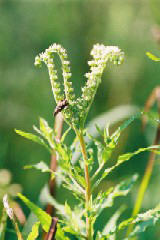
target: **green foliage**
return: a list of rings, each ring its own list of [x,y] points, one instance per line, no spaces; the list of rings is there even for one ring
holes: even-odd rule
[[[103,210],[104,209],[112,206],[116,197],[122,196],[126,196],[130,191],[133,186],[133,185],[137,179],[137,175],[133,175],[131,178],[121,182],[121,183],[117,185],[113,188],[111,188],[105,193],[99,192],[98,196],[94,199],[93,204],[93,211],[95,218],[96,219],[100,214]]]
[[[42,227],[44,230],[44,231],[48,232],[51,224],[51,216],[49,215],[44,211],[28,200],[26,197],[19,193],[18,195],[21,200],[26,204],[37,217],[40,222]]]
[[[56,238],[58,240],[69,240],[69,238],[65,236],[64,232],[60,225],[58,224],[57,223],[57,227]]]
[[[89,109],[101,80],[102,74],[108,60],[118,65],[122,63],[124,58],[123,52],[117,47],[108,47],[98,44],[94,46],[91,52],[93,60],[88,62],[90,67],[90,72],[86,74],[87,81],[82,91],[81,97],[76,99],[73,91],[72,82],[68,81],[71,76],[68,57],[65,49],[57,44],[53,44],[43,53],[36,57],[35,64],[40,67],[43,61],[47,66],[55,100],[58,105],[66,98],[68,105],[61,110],[64,118],[70,127],[63,135],[61,140],[56,139],[56,133],[43,118],[40,118],[40,128],[34,127],[34,129],[41,137],[31,134],[16,130],[17,133],[25,137],[46,147],[50,152],[56,156],[59,168],[54,174],[46,164],[42,162],[27,166],[25,168],[34,168],[46,172],[50,172],[52,176],[60,177],[64,187],[71,191],[77,200],[77,204],[73,208],[65,201],[65,205],[59,204],[54,198],[50,199],[61,218],[59,221],[56,236],[56,240],[69,239],[67,234],[73,235],[78,239],[82,239],[93,240],[95,235],[97,240],[107,239],[114,240],[118,232],[125,227],[130,224],[136,223],[138,227],[131,234],[135,235],[144,230],[146,226],[154,222],[159,218],[158,207],[150,212],[148,219],[145,214],[139,215],[134,219],[130,219],[117,225],[117,220],[123,211],[123,207],[114,213],[107,224],[105,223],[103,232],[95,232],[94,227],[95,222],[103,211],[105,209],[113,206],[115,197],[125,196],[129,193],[137,179],[137,174],[104,191],[99,191],[97,195],[94,194],[94,190],[98,190],[98,186],[102,180],[106,178],[108,174],[121,164],[128,161],[134,156],[145,151],[151,151],[160,154],[158,150],[159,146],[152,146],[139,149],[131,153],[120,154],[116,162],[111,167],[107,167],[108,163],[113,152],[116,148],[123,130],[137,118],[141,116],[142,112],[138,111],[137,113],[122,124],[116,131],[111,134],[109,132],[109,125],[102,130],[97,124],[96,129],[102,139],[98,139],[87,131],[84,127],[85,120],[87,116]],[[21,194],[18,194],[21,199],[31,210],[37,217],[44,230],[48,233],[51,223],[51,216],[38,207]],[[54,62],[54,53],[57,53],[60,58],[62,65],[62,74],[64,82],[64,95],[58,77]],[[71,127],[77,136],[69,148],[65,143],[65,139]],[[72,163],[74,153],[80,150],[79,164],[75,165]],[[34,237],[38,235],[38,229],[39,223],[36,223],[33,228],[29,236]],[[95,146],[95,148],[90,148],[85,141],[86,135],[90,138]],[[79,141],[78,149],[74,144]],[[96,170],[92,167],[95,165],[98,166]]]
[[[27,236],[27,240],[34,240],[38,237],[39,233],[39,228],[40,222],[39,221],[37,222],[33,225],[32,230],[28,237]]]
[[[45,146],[50,152],[51,152],[51,151],[47,145],[44,141],[44,140],[40,138],[40,137],[33,134],[24,132],[19,130],[15,130],[16,133],[22,136],[35,142],[40,144],[41,145]]]
[[[148,226],[153,226],[160,217],[160,205],[159,205],[153,209],[148,211],[144,213],[139,214],[134,218],[130,218],[124,221],[111,230],[107,235],[102,237],[101,239],[111,239],[111,238],[114,234],[119,232],[121,230],[125,228],[131,224],[135,224],[133,231],[130,234],[125,240],[129,240],[130,238],[135,237],[140,233],[144,232]]]
[[[30,169],[34,168],[42,171],[43,172],[47,172],[51,173],[51,178],[53,179],[55,176],[54,172],[47,166],[47,164],[42,161],[36,164],[30,165],[25,166],[24,169]]]
[[[136,218],[131,222],[128,224],[135,224],[135,226],[133,230],[130,234],[128,238],[129,240],[129,238],[137,236],[137,234],[138,234],[145,231],[147,227],[152,226],[157,222],[160,217],[160,205],[157,206],[157,207],[144,213],[140,214],[138,214]],[[123,224],[119,226],[119,230],[120,229]]]

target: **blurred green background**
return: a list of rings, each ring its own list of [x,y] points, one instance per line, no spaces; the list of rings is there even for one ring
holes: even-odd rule
[[[125,53],[125,63],[119,67],[109,64],[103,76],[102,83],[99,88],[88,117],[87,122],[98,115],[119,105],[130,105],[143,106],[151,91],[159,84],[160,68],[159,63],[154,62],[147,58],[146,51],[150,51],[159,57],[160,37],[160,0],[144,0],[140,1],[122,0],[66,0],[49,1],[45,0],[29,1],[14,1],[0,0],[0,7],[0,169],[10,169],[13,176],[12,182],[20,183],[23,189],[23,193],[31,200],[36,202],[41,189],[48,178],[48,174],[42,174],[33,170],[23,170],[23,166],[43,160],[49,163],[51,157],[43,148],[19,136],[14,132],[14,128],[32,132],[32,125],[38,125],[39,117],[43,117],[53,126],[54,122],[53,113],[55,106],[46,67],[37,70],[34,65],[34,59],[36,55],[43,51],[54,42],[59,43],[67,50],[71,62],[72,78],[77,96],[85,82],[84,72],[89,71],[87,64],[93,44],[100,43],[107,45],[118,45]],[[144,147],[152,143],[156,130],[154,126],[149,125],[145,133],[141,133],[141,124],[138,119],[123,136],[119,149],[119,153],[135,150],[139,147]],[[143,154],[128,162],[109,177],[109,181],[118,181],[136,172],[140,174],[139,181],[142,177],[149,154]],[[160,179],[159,174],[160,167],[157,161],[143,205],[143,210],[153,207],[160,201],[160,192],[158,188]],[[160,233],[158,226],[148,230],[141,238],[145,240],[160,239]],[[130,210],[123,216],[129,218],[137,189],[135,188],[126,201]],[[107,210],[96,226],[101,229],[103,225],[103,218],[108,219]],[[61,191],[59,188],[57,195],[59,201],[63,202]],[[116,207],[124,202],[123,198],[116,201]],[[68,145],[73,137],[71,133],[71,139],[68,139]],[[114,208],[108,212],[114,212]],[[66,198],[70,196],[66,193]]]

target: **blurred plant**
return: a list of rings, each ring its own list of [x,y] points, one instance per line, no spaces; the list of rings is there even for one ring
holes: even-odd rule
[[[18,192],[21,192],[21,186],[18,184],[11,184],[11,181],[12,177],[11,172],[6,169],[1,169],[0,172],[0,239],[3,240],[5,236],[6,229],[7,215],[12,219],[10,220],[13,220],[14,225],[16,228],[16,232],[18,231],[18,227],[17,222],[15,219],[18,218],[19,222],[23,225],[26,220],[24,215],[18,203],[14,201],[14,199],[17,195]],[[7,206],[8,201],[8,195],[10,199],[10,203],[12,207],[11,209],[9,206],[8,204]],[[19,236],[20,232],[19,230],[19,233],[16,235]],[[5,198],[4,196],[5,194]],[[13,207],[13,211],[12,209]],[[6,208],[6,212],[5,210]],[[7,210],[7,214],[6,213]]]
[[[35,65],[40,67],[43,61],[47,65],[52,88],[57,105],[54,115],[62,112],[64,118],[70,127],[57,141],[57,132],[50,127],[46,120],[40,117],[40,128],[34,127],[34,129],[40,136],[16,130],[18,134],[42,145],[52,154],[56,155],[59,168],[55,173],[43,161],[33,165],[26,166],[26,168],[34,168],[42,171],[51,173],[52,178],[59,177],[63,180],[63,186],[70,190],[79,202],[72,210],[66,200],[64,205],[57,203],[55,199],[51,196],[49,201],[58,211],[62,219],[58,221],[34,204],[21,194],[17,194],[38,218],[27,239],[36,239],[39,233],[39,226],[41,225],[44,231],[48,233],[48,240],[53,232],[57,240],[68,239],[71,235],[79,239],[85,239],[89,240],[96,239],[114,239],[120,230],[129,225],[135,223],[135,227],[127,239],[145,230],[146,227],[157,221],[160,216],[160,206],[143,214],[140,214],[133,218],[126,220],[120,224],[117,224],[117,220],[125,208],[123,206],[115,212],[102,231],[95,232],[94,225],[99,216],[104,209],[112,206],[116,197],[121,196],[126,196],[131,189],[137,178],[136,174],[113,187],[111,187],[105,192],[99,191],[97,195],[95,191],[103,179],[119,165],[129,160],[135,155],[145,151],[149,151],[160,154],[157,150],[158,146],[152,146],[145,148],[139,148],[137,151],[120,155],[114,165],[107,168],[107,162],[110,158],[118,143],[122,131],[136,118],[142,115],[140,111],[125,122],[112,134],[109,133],[109,125],[102,130],[96,125],[97,130],[101,136],[101,141],[88,133],[87,129],[84,129],[85,120],[101,80],[102,74],[106,66],[108,60],[119,66],[124,60],[124,53],[117,47],[112,46],[108,47],[99,44],[95,44],[91,52],[93,60],[88,62],[90,67],[90,72],[86,74],[87,80],[86,84],[82,89],[82,94],[80,98],[76,98],[73,92],[72,82],[69,80],[71,74],[66,50],[57,44],[53,44],[43,53],[36,57],[35,61]],[[59,55],[62,65],[62,73],[64,81],[64,96],[62,87],[58,79],[57,71],[55,70],[54,59],[54,52]],[[74,130],[76,137],[71,146],[69,148],[65,143],[65,139],[70,129]],[[97,159],[94,159],[94,150],[87,145],[85,139],[86,135],[92,140],[96,148]],[[82,152],[77,166],[73,166],[73,154],[78,151]],[[93,170],[93,165],[98,163],[97,171]],[[78,148],[75,142],[79,142]]]

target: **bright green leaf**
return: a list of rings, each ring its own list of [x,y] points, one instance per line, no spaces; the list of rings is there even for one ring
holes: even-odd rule
[[[24,169],[29,169],[34,168],[42,171],[43,172],[50,172],[51,174],[52,180],[55,176],[55,175],[53,171],[47,166],[47,164],[42,161],[36,164],[24,166]]]
[[[116,185],[113,189],[111,188],[112,191],[109,191],[109,192],[105,194],[106,193],[101,194],[101,197],[99,201],[98,202],[95,198],[94,203],[94,208],[95,216],[99,216],[99,215],[103,210],[104,209],[112,206],[115,198],[119,196],[126,196],[130,191],[138,177],[136,173],[135,175],[134,175],[130,178],[121,182],[120,184]],[[97,195],[98,199],[99,199],[99,194],[98,197]]]
[[[122,213],[126,208],[126,206],[122,205],[111,217],[107,223],[102,231],[102,235],[106,235],[109,234],[112,230],[116,229],[117,221]],[[110,238],[110,240],[114,240],[116,239],[116,235],[114,233]]]
[[[51,216],[44,211],[33,203],[20,193],[18,195],[19,197],[30,209],[37,217],[41,224],[43,229],[44,229],[45,232],[48,232],[51,224],[52,219]]]
[[[35,135],[31,133],[28,133],[15,129],[15,132],[20,135],[35,142],[41,144],[39,145],[43,145],[46,149],[47,147],[47,150],[51,153],[52,152],[48,145],[45,143],[43,139],[38,136]]]
[[[65,236],[64,232],[62,228],[58,223],[57,225],[56,238],[56,240],[69,240],[69,238]]]
[[[32,230],[29,235],[27,239],[28,240],[34,240],[38,237],[39,233],[39,229],[40,223],[39,221],[37,222],[33,225]]]

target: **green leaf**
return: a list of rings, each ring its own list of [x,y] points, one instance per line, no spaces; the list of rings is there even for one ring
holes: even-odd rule
[[[65,236],[64,232],[61,226],[59,225],[61,224],[57,224],[56,238],[56,240],[69,240],[69,238]]]
[[[138,214],[134,219],[133,217],[126,220],[120,223],[117,227],[113,229],[105,236],[103,236],[105,240],[108,239],[110,240],[112,235],[119,232],[119,231],[123,229],[131,224],[136,224],[136,225],[130,235],[126,238],[123,240],[130,240],[133,236],[133,238],[137,236],[139,233],[144,232],[147,227],[149,226],[153,226],[160,217],[160,204],[157,204],[159,205],[155,208],[144,213]]]
[[[51,149],[49,147],[44,141],[43,139],[38,136],[35,135],[31,133],[27,133],[20,130],[15,129],[15,132],[20,135],[37,143],[44,146],[46,149],[47,147],[47,150],[51,153],[52,153]]]
[[[54,130],[49,126],[47,121],[45,119],[41,118],[40,119],[40,130],[42,133],[44,137],[48,142],[52,149],[54,148],[55,144],[55,138],[56,134]]]
[[[109,190],[110,191],[106,193],[102,193],[101,196],[97,196],[99,201],[97,201],[97,197],[93,202],[95,215],[97,218],[99,215],[103,210],[104,209],[112,206],[115,198],[119,196],[126,196],[130,191],[138,177],[137,174],[134,175],[130,178],[126,180],[121,182],[120,184],[116,185],[113,189],[113,191],[111,187],[111,191]]]
[[[160,216],[160,203],[157,207],[144,213],[138,214],[135,218],[131,218],[124,221],[118,226],[118,230],[120,230],[127,226],[131,224],[135,224],[136,225],[133,230],[130,234],[128,238],[125,238],[125,240],[129,240],[131,237],[135,237],[136,236],[140,233],[145,231],[148,226],[152,226],[159,220]]]
[[[156,57],[156,56],[149,52],[146,52],[146,55],[151,59],[154,61],[160,61],[160,58]]]
[[[102,137],[103,136],[103,132],[97,124],[95,124],[96,129],[99,133]]]
[[[117,164],[116,164],[117,166],[124,162],[125,161],[131,160],[129,159],[135,155],[139,154],[140,152],[149,151],[157,153],[155,154],[160,154],[160,151],[153,150],[159,148],[160,146],[156,145],[158,146],[154,145],[156,146],[150,146],[146,148],[140,148],[136,151],[132,153],[128,153],[120,155],[118,158]]]
[[[128,153],[120,155],[118,158],[117,163],[113,166],[109,168],[107,168],[101,176],[95,183],[93,186],[92,190],[92,192],[94,188],[95,189],[104,178],[117,167],[121,164],[129,160],[135,155],[139,154],[140,152],[149,151],[157,153],[155,154],[160,154],[160,151],[155,150],[160,147],[159,145],[155,146],[150,146],[146,148],[140,148],[136,151],[132,153]]]
[[[90,121],[88,125],[87,124],[86,129],[88,129],[89,134],[93,136],[95,138],[99,136],[99,132],[96,131],[95,124],[96,123],[102,131],[106,127],[106,123],[110,122],[110,126],[114,126],[113,125],[118,123],[118,122],[123,120],[134,114],[137,112],[137,107],[135,106],[123,105],[114,108],[109,111],[102,114]],[[79,151],[75,151],[73,155],[72,161],[74,165],[77,162],[80,156],[81,155]],[[91,145],[93,140],[90,138],[86,138],[85,141],[88,146]],[[79,146],[79,145],[77,142],[76,147],[77,150]],[[77,141],[77,138],[74,140]]]
[[[51,224],[52,219],[51,216],[44,211],[33,203],[20,193],[18,195],[21,200],[29,207],[32,212],[36,215],[40,222],[45,232],[48,232]]]
[[[29,235],[27,239],[28,240],[34,240],[38,237],[39,233],[39,229],[40,223],[39,221],[37,222],[33,225],[32,230]]]
[[[102,231],[102,235],[108,235],[112,230],[113,232],[115,228],[116,230],[117,221],[122,213],[126,208],[126,206],[122,205],[111,217],[107,223]],[[114,233],[110,238],[110,240],[114,240],[116,239],[116,235]]]
[[[143,112],[139,111],[134,115],[132,116],[128,119],[121,125],[119,129],[120,129],[121,132],[123,130],[130,125],[135,119],[140,117],[142,114],[142,113]]]
[[[65,204],[65,210],[66,214],[70,217],[72,216],[72,212],[70,207],[67,203],[66,201]]]
[[[70,174],[70,177],[63,176],[63,186],[69,190],[72,191],[72,192],[75,196],[76,198],[80,200],[80,199],[84,199],[84,195],[85,191],[74,178],[74,176],[73,178]]]
[[[61,142],[63,143],[68,133],[71,129],[71,127],[69,127],[64,133],[61,138]]]
[[[47,164],[42,161],[36,164],[30,165],[28,165],[24,166],[24,169],[30,169],[34,168],[42,171],[43,172],[50,172],[51,174],[51,176],[52,180],[55,176],[54,172],[47,166]]]

